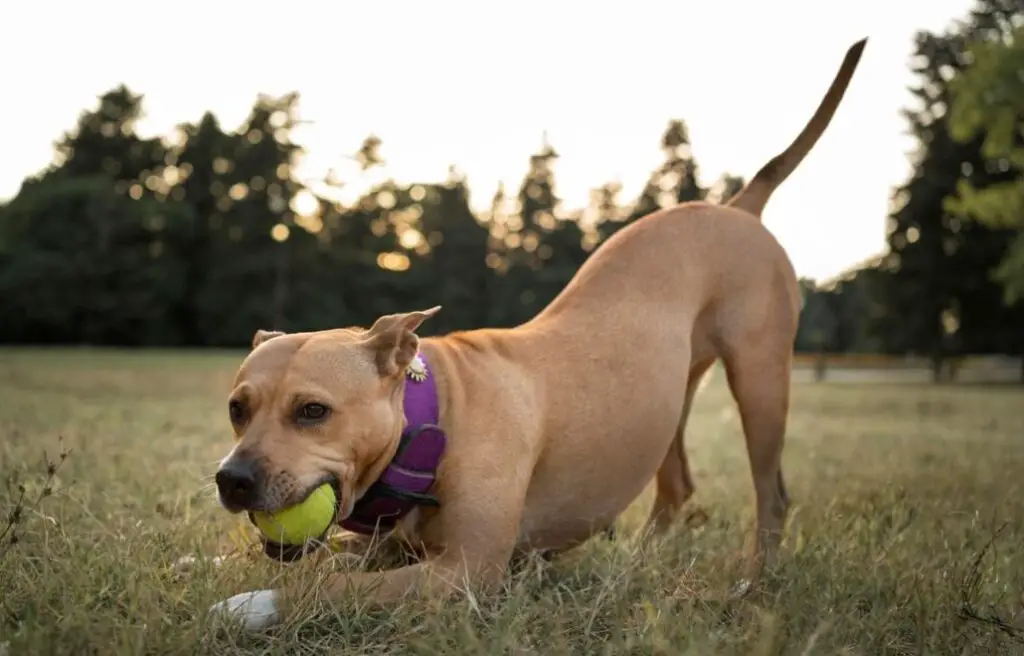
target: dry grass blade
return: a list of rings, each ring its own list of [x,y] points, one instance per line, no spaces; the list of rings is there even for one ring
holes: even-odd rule
[[[60,446],[57,460],[51,460],[44,449],[42,460],[45,473],[40,491],[34,500],[28,498],[28,490],[25,484],[17,480],[16,474],[12,474],[9,480],[9,486],[17,489],[17,497],[10,508],[4,528],[0,533],[0,564],[4,561],[7,556],[20,543],[19,530],[22,526],[29,511],[37,510],[45,498],[49,497],[53,492],[53,486],[58,472],[70,453],[70,449],[65,448],[64,439],[61,435],[58,440]]]
[[[992,611],[984,615],[977,610],[973,601],[978,595],[978,589],[982,580],[982,565],[986,556],[993,548],[997,540],[1009,524],[1005,523],[996,530],[974,558],[971,568],[965,578],[961,593],[961,602],[959,610],[959,617],[965,620],[977,622],[994,627],[1024,645],[1024,628],[1018,627],[1011,624]]]

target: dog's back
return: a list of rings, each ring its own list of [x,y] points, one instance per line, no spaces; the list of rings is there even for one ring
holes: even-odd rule
[[[735,301],[741,290],[766,284],[784,289],[780,296],[763,299],[784,304],[799,314],[799,303],[795,272],[782,247],[760,223],[761,213],[774,191],[792,174],[824,133],[839,106],[861,58],[867,38],[852,45],[812,117],[789,146],[759,169],[750,182],[723,207],[702,202],[689,202],[654,212],[617,232],[588,259],[563,291],[530,324],[541,323],[577,308],[587,313],[595,306],[638,304],[637,312],[648,315],[673,305],[686,315],[677,318],[683,323],[698,322],[709,303],[721,296]],[[757,218],[754,225],[744,219]],[[743,299],[741,304],[749,306],[749,299]]]
[[[787,413],[792,352],[799,315],[799,294],[795,272],[782,246],[759,219],[773,191],[795,170],[827,128],[846,90],[867,40],[852,45],[812,118],[792,143],[757,172],[749,184],[724,207],[696,201],[655,212],[618,231],[590,257],[559,296],[535,318],[516,331],[525,342],[535,336],[537,352],[550,357],[531,357],[533,373],[543,392],[536,415],[543,418],[543,454],[534,471],[524,529],[557,541],[574,532],[585,533],[585,522],[606,523],[645,487],[658,467],[658,496],[652,518],[662,509],[672,514],[693,490],[681,440],[692,400],[703,375],[717,358],[722,360],[743,421],[758,500],[758,522],[762,531],[776,532],[788,506],[780,460]],[[552,525],[568,517],[580,517],[579,527]]]

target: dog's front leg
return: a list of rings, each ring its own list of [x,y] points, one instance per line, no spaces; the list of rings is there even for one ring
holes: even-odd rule
[[[501,582],[508,568],[516,543],[527,481],[509,481],[496,477],[485,482],[478,482],[463,494],[451,493],[459,501],[446,507],[432,520],[447,546],[445,551],[416,564],[380,572],[336,573],[327,578],[324,588],[327,603],[339,603],[351,592],[368,595],[368,600],[377,606],[412,596],[448,597],[469,588],[488,589]],[[209,612],[218,619],[225,614],[250,630],[260,630],[280,623],[305,591],[285,589],[257,591],[239,594],[213,606]]]
[[[329,602],[339,601],[352,592],[369,595],[369,599],[376,604],[385,604],[410,596],[424,594],[434,596],[447,597],[463,588],[471,578],[466,567],[439,561],[424,562],[383,572],[360,572],[335,574],[328,578],[324,586],[324,591]],[[226,616],[237,621],[247,630],[261,630],[280,623],[297,601],[302,591],[298,590],[276,589],[241,593],[215,605],[210,609],[211,615],[218,619]]]
[[[442,557],[383,572],[359,572],[338,574],[328,579],[325,589],[327,599],[332,602],[340,601],[350,594],[365,595],[367,600],[378,607],[411,597],[447,598],[471,589],[488,589],[501,582],[509,562],[472,563],[466,559],[456,559]]]
[[[478,558],[458,558],[442,556],[419,563],[382,572],[358,572],[334,574],[327,579],[323,588],[328,603],[340,602],[350,593],[367,595],[369,601],[375,605],[383,605],[409,597],[422,596],[446,598],[471,588],[490,588],[500,583],[508,565],[508,560],[485,561]],[[280,589],[254,591],[236,595],[213,606],[209,612],[214,619],[227,618],[237,620],[246,630],[261,630],[280,623],[303,594],[303,590]]]

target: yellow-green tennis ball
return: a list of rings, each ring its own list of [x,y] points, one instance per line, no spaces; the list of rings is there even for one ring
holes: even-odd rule
[[[333,521],[336,505],[336,495],[333,487],[329,484],[324,484],[315,490],[302,502],[272,514],[261,512],[253,512],[253,521],[266,538],[282,545],[301,545],[309,540],[318,538],[325,533]]]

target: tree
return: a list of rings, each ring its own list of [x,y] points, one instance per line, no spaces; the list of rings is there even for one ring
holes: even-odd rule
[[[987,169],[977,139],[964,143],[951,138],[947,110],[950,100],[949,80],[967,65],[966,42],[989,30],[994,21],[992,15],[982,12],[943,36],[921,32],[916,39],[918,85],[912,91],[922,106],[904,113],[920,145],[914,159],[915,169],[909,181],[895,192],[888,239],[890,251],[878,281],[885,311],[874,328],[886,338],[886,350],[930,355],[938,376],[944,358],[963,352],[987,353],[1012,352],[1021,349],[1020,331],[1005,328],[1020,324],[1020,313],[1008,312],[1000,303],[1001,290],[986,273],[1002,259],[1008,240],[1006,231],[993,230],[974,222],[965,222],[947,210],[945,199],[955,192],[961,178],[979,189],[1003,181],[1007,173]]]
[[[301,149],[289,139],[296,122],[297,93],[279,97],[259,96],[243,125],[222,141],[213,132],[193,131],[199,135],[207,134],[212,143],[200,143],[190,175],[200,168],[203,181],[210,179],[209,194],[197,185],[185,191],[202,203],[210,239],[203,285],[194,299],[200,319],[198,331],[208,345],[224,345],[249,340],[255,327],[289,329],[287,309],[292,266],[315,241],[304,223],[298,220],[293,204],[302,186],[292,176],[292,166]]]
[[[669,123],[661,138],[661,148],[666,159],[651,175],[648,182],[636,203],[630,216],[630,221],[641,217],[658,209],[679,203],[703,199],[707,191],[700,186],[698,179],[699,167],[692,153],[687,125],[683,120],[673,119]]]
[[[711,201],[721,205],[725,204],[745,187],[746,182],[742,176],[736,176],[725,172],[708,191],[706,198]]]
[[[533,268],[536,273],[528,283],[524,282],[525,289],[521,296],[522,305],[527,317],[531,317],[552,301],[574,275],[588,256],[587,241],[579,223],[579,216],[560,216],[560,201],[555,192],[554,174],[552,166],[558,155],[545,140],[544,148],[531,158],[534,166],[523,187],[529,190],[542,189],[538,197],[542,201],[532,209],[534,217],[540,217],[545,223],[539,225],[537,244],[528,241],[530,234],[524,234],[522,245],[523,250],[533,250]],[[521,193],[520,204],[526,199]]]
[[[166,190],[169,185],[162,177],[166,148],[160,139],[141,139],[136,132],[136,124],[143,115],[143,98],[122,85],[100,96],[94,109],[82,113],[75,127],[64,135],[55,145],[56,165],[51,171],[59,169],[63,174],[71,177],[102,176],[112,181],[116,192],[129,195],[137,201],[142,195]]]
[[[541,149],[530,157],[530,166],[518,192],[518,214],[522,221],[522,230],[537,233],[549,232],[555,229],[557,219],[556,215],[560,201],[555,191],[553,166],[559,155],[545,137]]]
[[[190,256],[187,265],[182,296],[170,318],[177,323],[189,344],[206,344],[204,311],[199,302],[212,270],[217,265],[214,245],[223,227],[221,212],[228,209],[229,195],[233,189],[244,190],[248,193],[254,187],[259,187],[261,182],[250,180],[237,182],[240,186],[236,188],[230,159],[234,154],[236,136],[225,134],[213,114],[206,112],[197,124],[179,125],[178,132],[183,143],[168,155],[167,165],[173,172],[169,177],[177,183],[171,194],[187,201],[201,220],[194,224],[191,236]]]
[[[966,179],[959,181],[956,194],[947,201],[947,209],[960,216],[975,219],[991,228],[1016,230],[1016,236],[994,273],[994,278],[1003,286],[1005,303],[1014,304],[1024,300],[1024,175],[1024,136],[1021,131],[1024,120],[1024,78],[1020,75],[1024,67],[1024,28],[1018,27],[1005,38],[975,41],[967,51],[973,63],[949,83],[953,97],[949,120],[953,137],[960,143],[969,143],[981,134],[983,138],[981,149],[987,169],[1007,173],[1012,169],[1018,173],[1014,177],[979,189]]]
[[[837,318],[828,300],[828,292],[819,289],[815,281],[802,278],[799,282],[802,296],[802,305],[797,335],[795,341],[794,347],[797,352],[817,352],[822,353],[830,351],[835,340],[834,335],[837,328]]]
[[[185,342],[176,325],[166,320],[167,309],[180,300],[185,284],[185,267],[189,257],[189,235],[195,218],[187,204],[144,198],[137,200],[116,191],[105,176],[74,176],[58,173],[26,186],[10,204],[0,209],[0,315],[0,340],[7,342],[70,343],[127,345],[178,344]]]
[[[583,234],[577,221],[559,216],[560,200],[556,192],[553,166],[559,155],[545,138],[540,149],[530,157],[529,168],[516,196],[515,211],[509,216],[496,215],[499,221],[491,225],[492,245],[502,251],[507,270],[496,290],[502,325],[516,324],[533,316],[549,303],[574,274],[587,255],[583,247]]]
[[[663,163],[652,172],[642,191],[623,220],[603,222],[599,227],[599,234],[603,241],[627,224],[665,207],[685,202],[707,200],[721,205],[743,188],[744,182],[742,178],[725,173],[712,189],[705,189],[699,182],[699,166],[692,152],[688,128],[684,120],[674,119],[669,122],[661,138],[661,148],[665,158]]]
[[[662,139],[662,148],[666,155],[666,161],[662,168],[660,188],[678,204],[689,201],[702,200],[707,192],[698,182],[699,167],[692,153],[688,129],[683,120],[671,120]],[[665,206],[673,203],[661,203]]]
[[[173,178],[167,174],[167,147],[160,139],[142,139],[134,128],[142,113],[142,97],[122,85],[102,95],[95,108],[82,113],[73,129],[65,133],[55,145],[55,164],[24,183],[17,197],[0,212],[0,295],[3,299],[4,337],[13,341],[78,342],[101,344],[174,344],[188,341],[173,321],[167,321],[168,309],[180,300],[189,253],[189,233],[196,223],[193,211],[170,194]]]
[[[487,265],[488,231],[471,211],[468,181],[452,166],[447,181],[440,185],[417,185],[424,191],[421,203],[423,208],[419,234],[422,241],[415,246],[418,253],[423,253],[424,264],[430,268],[421,275],[429,275],[430,282],[423,304],[441,304],[445,309],[432,322],[431,331],[442,333],[487,325],[493,323],[489,304],[479,302],[490,295],[492,273]]]

